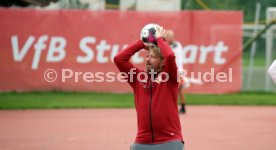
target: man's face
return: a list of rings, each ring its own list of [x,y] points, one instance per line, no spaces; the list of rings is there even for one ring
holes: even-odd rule
[[[155,72],[158,72],[162,71],[163,67],[164,63],[163,65],[163,60],[159,57],[161,56],[156,55],[153,51],[154,50],[148,50],[147,52],[146,61],[146,65],[147,71],[151,71],[149,70],[154,69]]]

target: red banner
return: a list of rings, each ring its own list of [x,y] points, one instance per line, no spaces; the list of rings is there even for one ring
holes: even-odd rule
[[[203,85],[193,85],[187,91],[197,93],[217,93],[238,92],[241,88],[241,67],[242,45],[242,13],[234,11],[227,12],[221,11],[195,11],[173,12],[130,12],[108,11],[64,10],[0,9],[0,15],[1,19],[0,26],[0,67],[1,71],[0,86],[0,91],[10,91],[14,90],[19,91],[55,90],[78,91],[117,92],[115,93],[131,92],[131,88],[125,82],[119,82],[118,70],[113,63],[113,58],[123,47],[139,38],[141,29],[145,24],[152,23],[156,23],[175,31],[175,37],[183,46],[184,68],[188,71],[186,76],[195,77],[203,81]],[[145,68],[143,53],[139,53],[132,58],[133,64],[141,69]]]

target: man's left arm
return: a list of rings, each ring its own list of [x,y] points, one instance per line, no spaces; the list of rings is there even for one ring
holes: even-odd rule
[[[169,45],[168,45],[166,41],[164,41],[163,37],[158,37],[157,39],[157,43],[164,58],[164,63],[165,67],[164,69],[169,75],[169,80],[173,82],[173,83],[177,83],[178,82],[177,79],[178,74],[177,71],[177,67],[175,59],[175,56],[172,50]]]

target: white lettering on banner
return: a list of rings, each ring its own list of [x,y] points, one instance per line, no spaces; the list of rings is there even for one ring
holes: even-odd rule
[[[35,44],[34,49],[35,47],[35,52],[33,61],[32,65],[32,69],[35,70],[38,68],[38,63],[39,65],[40,57],[43,49],[44,50],[46,48],[46,44],[44,43],[48,40],[48,36],[46,35],[42,36],[37,40],[39,41]]]
[[[184,47],[183,48],[183,58],[184,56],[183,63],[185,64],[194,63],[196,62],[197,50],[197,46],[195,45],[188,45]],[[188,56],[188,55],[190,51],[190,56]]]
[[[66,40],[62,37],[52,37],[51,39],[47,57],[47,62],[57,62],[62,61],[65,57],[65,52]],[[19,43],[18,36],[15,35],[11,37],[12,44],[12,48],[14,61],[15,61],[19,62],[23,60],[27,53],[30,49],[33,44],[34,44],[35,38],[34,36],[30,36],[25,43],[22,49],[23,50],[19,50]],[[34,70],[36,70],[37,69],[39,64],[40,58],[42,51],[46,49],[47,46],[46,43],[48,39],[48,35],[43,35],[38,38],[36,43],[34,46],[34,55],[32,64],[31,68]],[[58,56],[54,56],[55,52],[56,53],[60,54]]]
[[[47,62],[58,62],[62,61],[65,57],[66,52],[65,51],[66,42],[65,38],[61,37],[52,37],[51,40],[48,53],[47,58]],[[55,54],[60,54],[57,56],[55,56]]]
[[[108,57],[104,56],[104,51],[106,51],[110,49],[112,47],[108,44],[107,44],[106,40],[101,40],[100,43],[96,46],[97,52],[98,50],[97,61],[99,63],[107,63],[108,61]]]
[[[113,58],[116,56],[119,51],[119,45],[118,44],[114,44],[111,51],[111,55],[110,58],[113,63]]]
[[[22,61],[26,54],[29,50],[35,40],[35,37],[33,36],[29,36],[28,40],[27,41],[24,45],[22,49],[23,50],[19,50],[18,36],[14,35],[16,36],[12,36],[11,38],[12,44],[13,55],[14,61],[18,61],[18,62]]]
[[[208,53],[209,55],[212,51],[214,54],[213,62],[218,65],[224,64],[226,61],[226,59],[222,57],[222,53],[225,52],[229,51],[229,47],[225,45],[223,41],[219,41],[215,46],[212,45],[206,46],[188,45],[183,48],[183,50],[184,64],[192,64],[196,63],[197,57],[198,54],[199,56],[198,64],[205,64],[208,57]],[[200,54],[199,52],[200,50]]]
[[[224,64],[226,61],[226,59],[221,57],[222,53],[223,52],[227,52],[229,48],[223,44],[225,43],[221,41],[219,42],[218,42],[217,46],[214,48],[216,53],[215,52],[214,61],[216,64]]]
[[[212,51],[213,47],[214,46],[200,46],[200,54],[199,63],[202,64],[206,63],[206,59],[208,58],[208,53],[210,53]]]
[[[101,40],[96,46],[97,53],[96,57],[96,61],[99,63],[103,63],[101,64],[108,63],[109,61],[113,62],[113,58],[117,55],[120,49],[120,46],[117,44],[112,45],[108,44],[106,40]],[[88,44],[95,44],[96,42],[96,38],[94,37],[84,37],[80,42],[80,50],[84,52],[87,55],[83,56],[77,56],[77,57],[76,61],[79,63],[88,63],[92,61],[93,61],[95,52],[94,51],[93,49],[88,46]],[[139,57],[139,54],[136,54],[132,59],[133,63],[138,64],[138,63],[142,63],[144,61],[143,58]],[[111,51],[110,58],[108,58],[105,54],[106,51]],[[123,49],[127,47],[127,45],[123,45],[121,49]]]
[[[96,42],[96,38],[92,37],[86,37],[84,38],[80,41],[80,50],[82,51],[87,55],[85,56],[77,56],[77,62],[82,63],[88,63],[93,60],[94,56],[93,48],[92,50],[87,44],[92,43],[90,44],[94,44]]]
[[[47,44],[49,44],[48,52],[47,53],[46,62],[60,62],[64,60],[66,56],[66,49],[67,42],[64,37],[56,36],[49,37],[48,35],[43,35],[39,37],[29,36],[27,40],[23,45],[21,49],[19,47],[19,39],[17,35],[11,37],[13,57],[14,61],[21,62],[34,45],[34,53],[33,60],[31,68],[34,70],[38,69],[39,64],[42,51],[46,50]],[[92,36],[86,36],[81,39],[79,43],[79,49],[83,54],[76,56],[76,62],[83,64],[92,62],[93,60],[98,63],[103,64],[113,62],[113,59],[118,52],[122,49],[126,48],[126,45],[121,46],[117,44],[109,44],[105,39],[97,41],[97,38]],[[207,62],[207,58],[212,54],[213,63],[216,65],[220,65],[225,64],[227,60],[223,57],[223,53],[225,53],[230,49],[223,41],[219,41],[216,45],[187,45],[183,47],[183,56],[184,64],[196,64],[194,63],[204,64]],[[134,64],[140,64],[144,62],[144,58],[140,56],[138,51],[131,59]],[[93,50],[92,46],[95,48]],[[111,53],[106,53],[109,51]],[[50,41],[49,43],[46,41]]]

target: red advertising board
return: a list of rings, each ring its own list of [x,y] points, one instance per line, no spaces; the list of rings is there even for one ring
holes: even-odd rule
[[[199,78],[203,81],[203,85],[193,85],[187,91],[194,93],[221,93],[236,92],[240,91],[242,82],[241,73],[242,41],[242,13],[237,11],[194,11],[172,12],[130,12],[108,11],[64,10],[43,10],[21,9],[0,9],[0,15],[1,19],[0,26],[0,67],[1,71],[0,86],[0,91],[44,91],[49,90],[82,91],[111,92],[118,93],[131,92],[131,88],[124,82],[119,82],[117,78],[118,70],[113,62],[113,57],[125,46],[139,39],[141,27],[149,23],[157,23],[165,28],[169,28],[175,30],[175,37],[183,46],[183,55],[184,61],[183,66],[187,71],[187,75]],[[132,58],[132,63],[142,69],[145,68],[144,56],[142,51]]]

